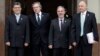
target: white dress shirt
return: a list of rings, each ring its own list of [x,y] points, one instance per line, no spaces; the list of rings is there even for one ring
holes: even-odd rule
[[[39,12],[39,17],[41,22],[41,20],[42,12]],[[38,20],[38,15],[36,14],[35,14],[37,22]]]
[[[86,16],[87,11],[84,12],[80,14],[81,18],[80,20],[81,26],[81,32],[80,36],[83,36],[84,26],[84,24]]]
[[[20,18],[20,14],[17,15],[16,13],[15,16],[18,24]]]

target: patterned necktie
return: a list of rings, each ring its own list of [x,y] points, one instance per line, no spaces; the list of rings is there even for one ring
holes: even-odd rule
[[[41,21],[39,15],[39,14],[37,14],[37,21],[39,25]]]
[[[64,21],[60,20],[60,32],[62,30],[63,22]]]

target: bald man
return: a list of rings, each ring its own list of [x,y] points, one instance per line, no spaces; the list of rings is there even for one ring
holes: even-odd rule
[[[93,44],[97,42],[98,40],[98,36],[97,25],[95,15],[94,13],[87,11],[87,5],[84,1],[80,1],[79,5],[78,6],[79,12],[81,13],[78,13],[73,16],[72,25],[72,29],[71,33],[72,33],[71,37],[72,37],[73,46],[75,46],[75,53],[74,51],[75,55],[76,56],[92,56],[92,44]],[[88,41],[87,34],[91,32],[93,32],[94,40],[95,40],[94,43],[91,43],[91,45]]]
[[[66,12],[64,7],[62,6],[58,6],[57,11],[57,13],[58,17],[53,20],[52,20],[50,28],[49,37],[49,46],[48,46],[51,50],[53,47],[53,56],[69,56],[67,55],[68,53],[69,41],[70,31],[71,21],[68,19],[64,17],[64,16]]]

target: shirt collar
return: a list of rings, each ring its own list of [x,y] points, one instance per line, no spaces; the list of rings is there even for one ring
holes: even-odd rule
[[[22,14],[15,14],[15,16],[20,16]]]
[[[87,11],[85,11],[82,13],[81,11],[81,15],[86,15]]]
[[[58,18],[60,22],[61,20],[64,21],[64,18],[60,19],[61,18]]]
[[[39,12],[39,16],[42,15],[42,12]],[[37,15],[37,14],[36,13],[36,15]]]

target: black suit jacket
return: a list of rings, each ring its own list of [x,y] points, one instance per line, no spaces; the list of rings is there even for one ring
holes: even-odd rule
[[[92,32],[93,32],[95,38],[94,38],[97,42],[99,40],[98,37],[97,23],[96,22],[95,14],[91,12],[87,11],[85,21],[84,26],[83,30],[84,28],[83,35],[83,39],[85,44],[88,44],[88,42],[86,34]],[[77,14],[73,16],[72,25],[72,34],[71,32],[72,36],[71,34],[72,38],[72,42],[74,42],[74,41],[78,43],[79,43],[80,39],[81,28],[80,17],[80,13]]]
[[[52,20],[49,33],[49,45],[53,45],[53,48],[61,48],[59,47],[64,48],[68,48],[69,44],[69,43],[70,39],[69,41],[70,37],[70,31],[71,21],[70,20],[65,18],[64,21],[61,32],[59,26],[59,21],[57,17],[56,19]]]
[[[41,44],[42,43],[48,44],[48,35],[50,26],[50,22],[51,20],[48,13],[43,13],[42,11],[41,22],[39,25],[38,23],[36,19],[36,18],[35,14],[30,15],[29,17],[30,19],[29,18],[30,25],[30,29],[31,39],[31,43],[34,44],[39,44],[41,40]]]
[[[18,23],[17,23],[15,15],[14,14],[9,16],[8,16],[5,21],[5,40],[6,42],[10,42],[11,43],[11,47],[23,47],[24,45],[24,43],[29,43],[29,26],[28,17],[24,15],[21,15]]]

